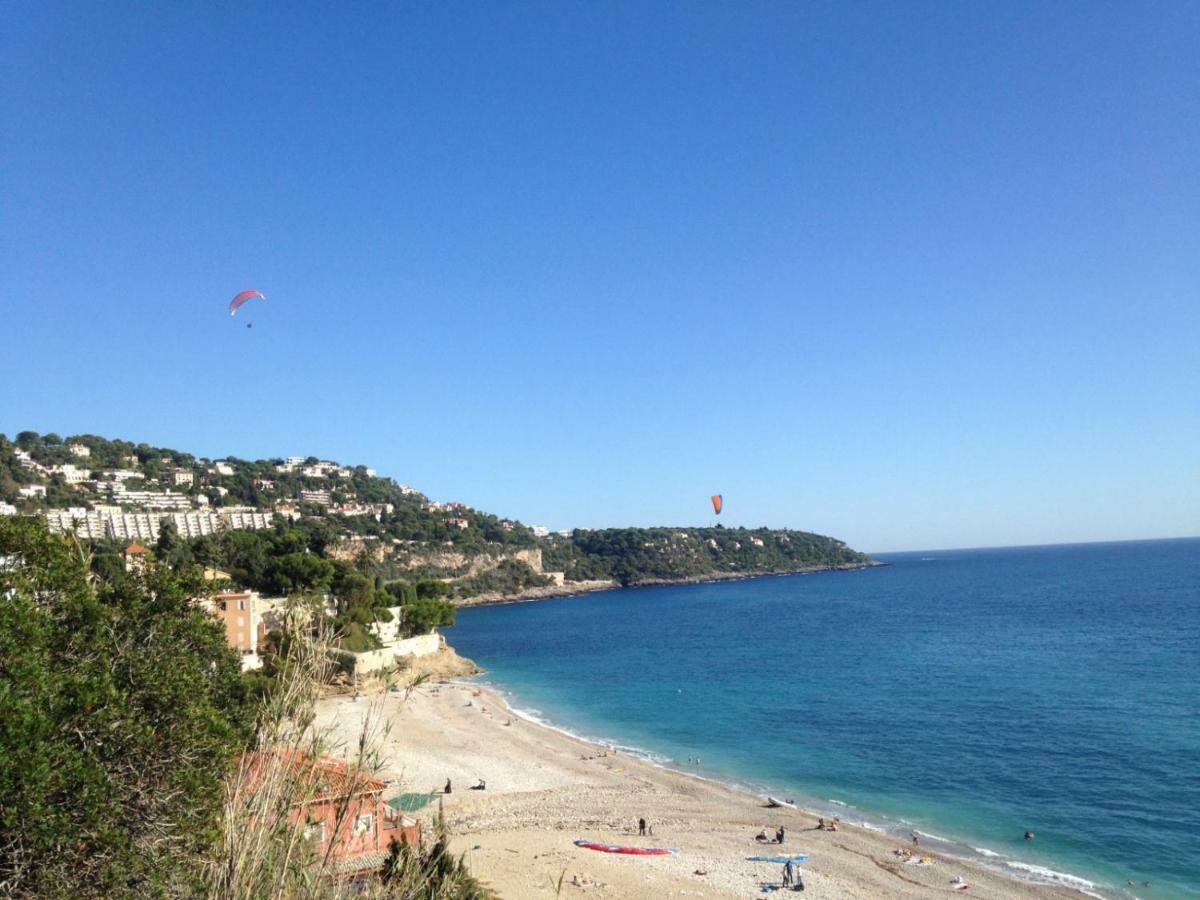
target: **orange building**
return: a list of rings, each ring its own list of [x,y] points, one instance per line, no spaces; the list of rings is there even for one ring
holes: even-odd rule
[[[305,797],[292,804],[289,822],[311,840],[316,857],[321,858],[328,853],[333,862],[333,870],[338,877],[351,878],[378,871],[387,857],[392,839],[416,849],[420,846],[420,824],[387,805],[381,798],[387,784],[352,769],[342,762],[325,757],[317,759],[296,752],[274,757],[257,751],[249,755],[246,762],[251,792],[260,781],[265,762],[282,762],[295,796]]]
[[[215,594],[212,599],[212,613],[223,621],[228,645],[243,655],[243,668],[253,668],[259,665],[258,652],[260,645],[266,639],[266,629],[262,620],[262,600],[256,592],[229,592]]]

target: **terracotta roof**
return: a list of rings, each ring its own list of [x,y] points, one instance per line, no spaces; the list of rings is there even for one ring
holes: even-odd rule
[[[127,555],[144,554],[149,553],[148,549],[135,542],[129,545],[123,552]]]
[[[386,783],[370,777],[367,773],[355,770],[344,762],[327,757],[314,758],[308,755],[292,751],[254,751],[245,756],[242,763],[248,770],[248,786],[251,791],[263,774],[263,767],[274,760],[279,760],[287,768],[289,777],[297,784],[297,802],[309,802],[347,797],[353,793],[360,796],[384,791]]]

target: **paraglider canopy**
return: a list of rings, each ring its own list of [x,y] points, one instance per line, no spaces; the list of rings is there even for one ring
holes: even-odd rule
[[[263,300],[268,299],[260,291],[254,290],[247,290],[239,293],[229,302],[229,313],[232,317],[242,305],[252,298],[257,297]]]
[[[721,513],[723,506],[723,496],[720,494],[714,494],[711,498],[712,503],[715,514],[719,515]]]

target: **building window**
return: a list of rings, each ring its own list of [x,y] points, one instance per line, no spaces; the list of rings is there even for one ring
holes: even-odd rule
[[[373,830],[373,814],[358,815],[355,822],[354,831],[354,835],[360,835],[368,833]]]
[[[310,822],[305,826],[304,833],[304,837],[310,840],[314,840],[318,843],[324,843],[325,839],[325,822]]]
[[[239,611],[244,611],[245,607],[245,600],[239,599],[238,603],[238,607]]]

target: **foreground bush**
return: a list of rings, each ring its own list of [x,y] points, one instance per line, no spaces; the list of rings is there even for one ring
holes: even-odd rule
[[[230,763],[251,736],[253,715],[243,688],[238,658],[227,646],[222,628],[188,600],[194,587],[163,567],[151,568],[144,577],[121,574],[99,583],[90,576],[87,556],[73,540],[48,534],[39,522],[0,519],[0,895],[20,897],[183,896],[201,889],[202,864],[221,840],[221,785]]]

